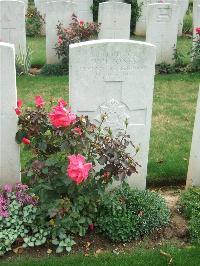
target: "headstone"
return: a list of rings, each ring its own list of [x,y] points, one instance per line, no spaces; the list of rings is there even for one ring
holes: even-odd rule
[[[69,26],[69,25],[72,21],[72,15],[77,13],[76,12],[76,4],[73,3],[68,1],[60,1],[56,2],[55,1],[47,3],[46,4],[45,8],[46,10],[46,56],[47,64],[54,64],[59,62],[55,49],[54,49],[56,44],[58,40],[57,34],[57,30],[56,26],[60,23],[65,27]]]
[[[150,135],[152,108],[155,67],[155,59],[156,53],[155,46],[147,43],[127,40],[121,40],[105,40],[91,41],[70,45],[70,55],[69,59],[70,71],[69,75],[70,99],[70,105],[73,111],[79,115],[88,115],[94,123],[99,123],[101,115],[107,113],[107,118],[104,125],[112,128],[114,133],[124,129],[124,123],[127,118],[129,122],[128,133],[130,134],[134,144],[140,146],[140,150],[135,159],[141,164],[141,169],[139,166],[139,173],[133,176],[128,180],[131,186],[135,186],[141,189],[146,188],[146,183],[148,156]],[[133,148],[129,151],[133,154]]]
[[[92,22],[93,20],[93,14],[92,9],[91,9],[93,4],[93,0],[75,0],[73,1],[77,6],[77,15],[79,20],[82,20],[86,22]]]
[[[0,185],[10,183],[20,182],[20,159],[19,148],[15,141],[15,135],[17,131],[17,117],[14,110],[15,110],[17,101],[16,78],[15,66],[15,62],[14,45],[6,43],[0,42],[0,96],[1,94],[0,101],[0,159]]]
[[[197,103],[196,115],[194,125],[192,141],[190,156],[188,171],[187,178],[186,187],[195,186],[200,186],[200,142],[200,89]]]
[[[149,4],[158,3],[167,3],[174,4],[178,5],[177,13],[178,19],[179,17],[178,35],[181,36],[182,34],[183,24],[183,20],[185,15],[188,8],[189,2],[188,0],[137,0],[138,4],[141,5],[141,15],[136,23],[136,25],[135,34],[139,36],[145,36],[146,34],[147,23],[148,7]]]
[[[179,19],[178,32],[178,36],[182,36],[183,26],[184,21],[184,17],[188,9],[189,1],[187,0],[177,0],[177,4],[176,2],[175,4],[179,5]],[[167,0],[166,1],[167,3]]]
[[[196,37],[196,28],[200,27],[200,0],[194,0],[193,3],[193,36]]]
[[[176,48],[178,27],[177,5],[155,3],[157,4],[150,4],[148,8],[147,28],[146,41],[153,44],[157,47],[156,50],[156,64],[164,63],[164,62],[169,64],[173,63],[174,49]]]
[[[101,25],[99,35],[99,39],[129,39],[130,37],[130,31],[131,9],[131,5],[129,4],[124,3],[120,2],[104,2],[99,4],[99,9],[98,22],[102,24]]]
[[[26,10],[27,10],[28,6],[28,0],[21,0],[19,1],[24,2]],[[9,0],[0,0],[1,1],[11,1]]]
[[[17,54],[21,51],[23,53],[27,52],[26,51],[26,40],[25,19],[25,7],[24,2],[15,0],[4,0],[0,1],[0,40],[4,42],[11,43],[15,45],[15,49]]]

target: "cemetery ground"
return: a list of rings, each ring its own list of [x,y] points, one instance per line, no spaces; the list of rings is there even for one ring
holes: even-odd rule
[[[65,255],[59,256],[47,245],[41,248],[33,248],[24,250],[21,256],[21,249],[16,249],[17,257],[12,253],[8,253],[4,258],[1,265],[67,265],[148,265],[168,265],[200,265],[199,248],[192,245],[188,240],[187,221],[183,215],[179,212],[179,201],[180,193],[183,191],[186,178],[195,112],[198,90],[198,86],[200,79],[199,73],[180,74],[156,75],[155,80],[151,137],[148,171],[147,186],[150,190],[157,191],[164,197],[171,212],[171,219],[170,223],[166,228],[157,231],[141,240],[116,244],[99,235],[94,232],[89,233],[84,239],[76,239],[77,245],[73,248],[72,255]],[[61,97],[68,101],[68,76],[54,76],[31,75],[17,77],[18,98],[22,99],[24,103],[30,106],[34,106],[34,100],[35,95],[40,95],[45,99],[48,105],[48,100]],[[33,59],[32,63],[33,67],[40,68],[45,64],[45,45],[43,36],[38,38],[29,38],[29,44],[33,51]],[[183,52],[185,56],[185,61],[189,62],[188,52],[191,44],[191,39],[187,38],[179,38],[178,46]],[[31,155],[27,150],[22,148],[21,151],[21,156],[22,170]],[[27,179],[23,175],[23,182]]]

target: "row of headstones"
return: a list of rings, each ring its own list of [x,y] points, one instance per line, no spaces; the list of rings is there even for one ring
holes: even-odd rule
[[[175,4],[161,3],[148,4],[148,14],[145,15],[145,19],[146,41],[157,46],[157,52],[156,63],[158,64],[164,62],[169,64],[173,62],[174,49],[176,48],[178,27],[182,22],[180,24],[180,18],[177,14],[181,13],[181,22],[182,20],[188,5],[185,1],[181,0],[182,6],[180,3],[176,5]],[[89,0],[78,0],[68,1],[58,0],[54,1],[50,0],[35,0],[35,3],[40,12],[45,15],[46,23],[46,56],[48,64],[53,64],[58,62],[58,58],[54,49],[57,39],[56,25],[60,22],[66,27],[70,24],[72,13],[77,14],[79,18],[88,21],[92,21],[92,15],[91,6],[93,1]],[[21,1],[15,0],[0,0],[0,8],[1,12],[0,23],[0,39],[5,42],[14,43],[16,48],[16,53],[19,53],[20,49],[24,54],[26,50],[25,17],[25,4],[26,0]],[[101,23],[101,27],[99,35],[99,39],[130,39],[130,33],[131,5],[124,3],[112,0],[99,4],[99,22]],[[200,0],[194,0],[194,28],[200,26]],[[144,23],[144,11],[136,27],[136,31],[138,33],[141,25],[141,19]],[[143,10],[147,10],[147,5],[141,5],[146,8]],[[178,3],[179,0],[169,1]],[[156,0],[151,0],[151,2],[156,2]]]
[[[154,0],[150,0],[152,4],[148,1],[144,3],[148,4],[148,11],[146,15],[146,41],[155,45],[156,45],[157,49],[156,63],[159,64],[164,62],[169,64],[173,63],[174,49],[176,48],[178,31],[182,33],[183,19],[188,7],[188,0],[164,0]],[[99,3],[99,14],[98,21],[101,25],[98,39],[130,39],[131,5],[118,0],[119,1],[112,1]],[[45,6],[45,8],[43,3],[43,11],[46,15],[46,51],[47,63],[50,64],[58,63],[58,58],[54,48],[57,40],[56,27],[58,20],[65,26],[67,27],[71,20],[71,13],[78,13],[82,19],[81,13],[76,11],[77,5],[72,3],[58,3],[52,3]],[[200,0],[195,0],[194,5],[194,28],[200,25]],[[88,21],[92,20],[92,16],[90,6],[91,2],[86,2],[81,10],[85,10],[85,20]],[[139,19],[136,28],[136,32],[140,35],[139,31],[141,23]],[[144,13],[142,14],[141,18],[143,22]],[[157,3],[161,1],[163,3]]]
[[[124,129],[124,122],[127,118],[129,123],[127,131],[130,135],[135,145],[141,146],[139,151],[135,158],[137,162],[141,165],[137,175],[131,176],[128,180],[131,186],[143,189],[146,187],[146,182],[148,158],[152,111],[155,68],[156,52],[156,46],[147,43],[127,40],[99,40],[95,41],[84,42],[71,45],[70,50],[69,62],[70,68],[69,79],[70,97],[69,102],[73,111],[79,115],[88,115],[94,123],[98,123],[102,114],[107,113],[107,118],[104,125],[111,128],[114,134]],[[20,180],[20,160],[19,149],[15,141],[15,133],[17,130],[17,118],[14,110],[16,106],[17,97],[14,46],[11,44],[0,42],[0,82],[1,94],[0,117],[0,140],[1,144],[0,149],[0,184],[7,183],[13,183]],[[199,147],[200,143],[200,94],[199,96],[190,159],[187,185],[200,185],[200,151]],[[131,148],[130,153],[134,153]]]

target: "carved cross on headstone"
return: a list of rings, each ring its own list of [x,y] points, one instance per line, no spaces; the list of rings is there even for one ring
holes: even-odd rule
[[[146,112],[147,112],[146,108],[142,109],[133,109],[128,107],[123,101],[123,87],[124,81],[104,81],[104,87],[102,92],[105,97],[105,101],[97,107],[95,111],[79,111],[79,113],[83,113],[90,116],[92,112],[95,113],[94,118],[94,122],[100,123],[102,115],[106,114],[106,118],[104,122],[104,126],[112,128],[113,131],[116,132],[125,128],[125,121],[128,121],[129,126],[144,125],[146,124]]]

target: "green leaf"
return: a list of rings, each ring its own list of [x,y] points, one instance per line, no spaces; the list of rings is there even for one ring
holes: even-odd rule
[[[26,136],[26,132],[22,131],[18,131],[16,134],[16,135],[15,139],[18,144],[21,144],[22,143],[22,139]]]
[[[60,247],[60,246],[56,249],[56,253],[60,253],[63,252],[63,247]]]

